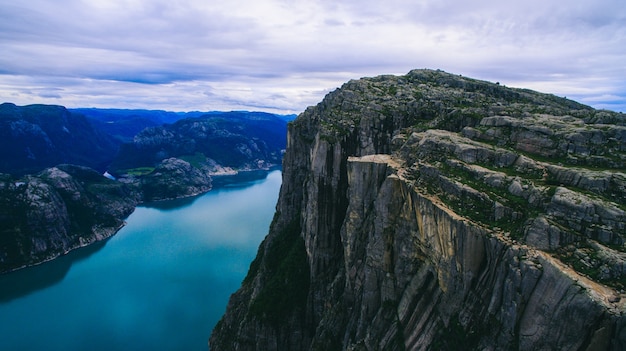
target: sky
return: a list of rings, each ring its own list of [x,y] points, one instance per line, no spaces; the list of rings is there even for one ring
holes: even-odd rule
[[[48,0],[0,0],[0,101],[24,105],[38,103],[80,107],[162,109],[172,111],[247,110],[280,113],[299,113],[351,79],[386,74],[405,74],[412,69],[431,68],[520,88],[527,88],[570,98],[594,107],[626,112],[626,7],[622,0],[447,0],[345,0]]]

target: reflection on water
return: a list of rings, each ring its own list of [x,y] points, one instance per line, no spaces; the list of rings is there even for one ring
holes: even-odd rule
[[[86,247],[75,250],[72,255],[65,255],[53,260],[40,265],[23,269],[7,274],[0,275],[0,303],[6,302],[19,297],[25,296],[36,291],[53,285],[61,281],[66,275],[72,265],[82,260],[87,258],[101,249],[106,245],[106,240],[94,243]]]
[[[249,181],[242,186],[232,186],[226,181],[207,194],[197,197],[190,202],[159,203],[165,207],[138,207],[118,234],[107,240],[75,251],[48,263],[0,276],[0,350],[96,350],[206,350],[210,332],[223,313],[229,297],[240,285],[272,219],[281,181],[281,172],[275,171]]]
[[[212,184],[214,188],[222,188],[226,187],[233,188],[241,188],[246,186],[250,182],[261,180],[266,178],[269,172],[262,170],[255,171],[249,171],[241,172],[235,175],[225,176],[212,176]]]
[[[251,182],[259,181],[264,179],[268,176],[269,172],[264,170],[259,170],[257,171],[250,171],[240,172],[234,175],[212,176],[212,191],[227,188],[235,189],[249,187]],[[145,203],[140,206],[164,210],[179,209],[187,206],[191,206],[198,198],[203,196],[204,194],[201,195],[164,201],[158,201]]]

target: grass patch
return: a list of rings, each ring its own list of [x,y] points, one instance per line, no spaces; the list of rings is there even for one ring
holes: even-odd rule
[[[122,174],[133,176],[142,176],[147,175],[153,172],[156,169],[153,167],[136,167],[138,168],[125,169],[120,171],[121,175]]]
[[[199,169],[205,164],[207,160],[206,156],[203,153],[199,152],[194,153],[196,154],[190,155],[186,155],[178,156],[178,158],[185,161],[189,163],[194,167]]]
[[[602,267],[605,263],[600,257],[598,252],[587,242],[584,240],[577,243],[578,250],[584,252],[586,258],[584,259],[576,255],[574,251],[563,248],[556,251],[556,257],[579,273],[586,276],[595,281],[616,289],[622,290],[626,288],[626,275],[621,274],[618,276],[614,276],[607,278],[605,274],[602,274]]]
[[[450,194],[442,189],[442,194],[440,197],[446,204],[458,214],[464,217],[470,218],[475,221],[492,228],[496,227],[500,228],[506,232],[510,232],[513,237],[517,238],[521,238],[523,231],[523,223],[530,218],[536,217],[540,209],[531,208],[526,200],[522,197],[509,193],[506,187],[494,187],[487,184],[481,179],[477,179],[470,171],[445,163],[440,166],[441,173],[448,177],[457,181],[485,195],[485,197],[479,197],[469,193],[463,193],[458,197]],[[518,214],[515,219],[507,216],[497,219],[495,217],[495,201],[510,209]]]

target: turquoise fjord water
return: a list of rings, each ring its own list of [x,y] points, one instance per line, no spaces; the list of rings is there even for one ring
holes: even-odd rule
[[[210,332],[223,313],[229,297],[240,285],[261,241],[267,233],[275,208],[281,181],[280,170],[262,174],[249,173],[235,177],[224,177],[216,180],[217,188],[197,198],[164,202],[147,207],[138,207],[128,219],[126,226],[110,239],[70,253],[48,263],[0,276],[0,350],[206,350]]]

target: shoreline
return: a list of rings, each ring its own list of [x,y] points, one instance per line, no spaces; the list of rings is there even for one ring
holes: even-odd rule
[[[217,186],[212,186],[206,191],[174,198],[163,199],[147,202],[138,202],[128,216],[124,217],[121,225],[116,228],[111,228],[111,234],[105,232],[110,231],[100,227],[100,232],[94,232],[87,236],[81,236],[79,240],[79,244],[57,253],[51,255],[40,261],[30,263],[4,271],[0,271],[0,276],[10,274],[28,268],[37,266],[54,260],[76,250],[87,247],[95,243],[103,242],[109,239],[115,235],[126,225],[128,217],[134,213],[135,209],[140,206],[145,207],[154,207],[158,208],[169,201],[186,200],[184,199],[192,200],[197,197],[201,196],[215,189],[219,189],[238,182],[226,182]],[[265,173],[266,175],[275,170],[281,170],[282,168],[279,164],[262,169],[253,169],[237,170],[236,173],[229,174],[210,175],[212,179],[216,177],[224,179],[244,175],[248,175],[251,173]],[[250,181],[245,179],[240,182]],[[152,204],[157,206],[150,206]]]

